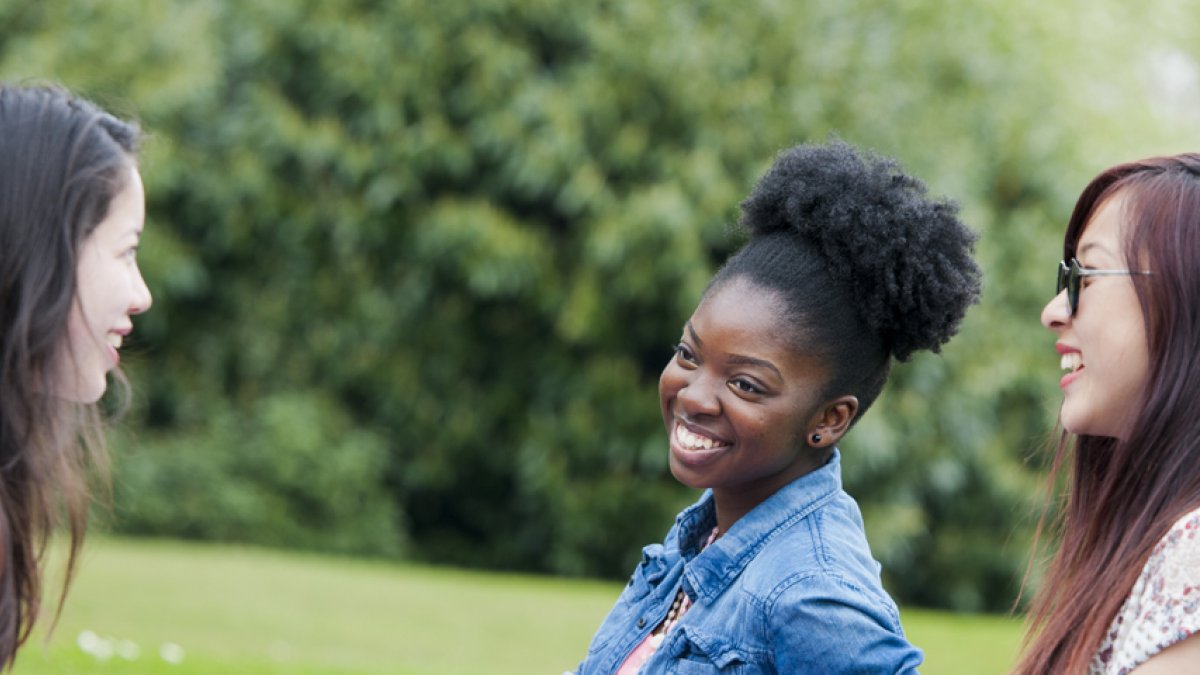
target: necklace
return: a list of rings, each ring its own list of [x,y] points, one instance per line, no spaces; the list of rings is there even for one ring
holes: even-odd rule
[[[664,639],[667,634],[673,629],[680,619],[682,615],[690,606],[690,600],[684,591],[681,584],[675,595],[674,599],[665,619],[652,633],[650,638],[651,644],[654,648],[658,647]]]
[[[678,624],[685,613],[691,605],[691,601],[685,592],[681,581],[677,589],[667,614],[661,623],[653,629],[649,635],[628,655],[618,671],[618,675],[629,675],[642,672],[646,663],[654,654],[672,629]],[[720,535],[720,529],[715,526],[701,548],[711,545]]]
[[[665,618],[659,626],[651,633],[650,640],[651,645],[656,649],[670,632],[679,622],[684,614],[691,606],[691,600],[685,592],[681,583]],[[712,544],[720,535],[719,527],[714,527],[704,544],[704,548]]]

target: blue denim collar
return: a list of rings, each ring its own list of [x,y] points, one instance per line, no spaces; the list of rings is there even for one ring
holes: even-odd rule
[[[805,517],[837,495],[841,489],[840,452],[835,448],[831,458],[824,466],[798,478],[778,491],[741,518],[715,542],[701,551],[700,547],[716,524],[715,507],[711,490],[707,490],[698,502],[681,513],[676,520],[680,553],[687,562],[684,573],[684,588],[695,602],[708,603],[721,595],[765,545],[782,529]]]

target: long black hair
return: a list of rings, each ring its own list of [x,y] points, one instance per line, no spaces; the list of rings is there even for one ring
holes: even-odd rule
[[[0,669],[11,667],[18,647],[26,640],[39,613],[42,590],[42,567],[48,535],[62,521],[71,536],[62,595],[69,586],[85,531],[90,502],[89,475],[106,474],[106,459],[96,406],[67,402],[51,394],[59,360],[64,358],[69,313],[76,300],[76,260],[84,240],[105,217],[113,197],[127,184],[139,137],[139,129],[52,85],[27,87],[0,85]]]

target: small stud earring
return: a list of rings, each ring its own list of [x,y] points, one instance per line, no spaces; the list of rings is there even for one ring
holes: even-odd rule
[[[812,434],[811,439],[814,444],[819,443],[821,442],[822,438],[823,437],[819,434],[816,433]]]

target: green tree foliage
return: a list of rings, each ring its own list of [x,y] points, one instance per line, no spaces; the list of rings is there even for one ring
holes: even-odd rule
[[[157,306],[138,321],[137,404],[117,440],[116,526],[128,532],[270,543],[564,574],[623,575],[644,543],[660,538],[677,509],[695,497],[668,477],[656,377],[712,270],[735,245],[736,205],[780,148],[830,134],[899,158],[936,193],[953,197],[983,236],[978,252],[987,275],[984,299],[942,356],[924,355],[896,369],[890,388],[844,444],[848,487],[859,499],[890,586],[903,601],[971,609],[1008,607],[1027,557],[1032,512],[1040,503],[1040,465],[1027,461],[1050,431],[1055,397],[1052,339],[1037,327],[1063,222],[1078,188],[1097,169],[1143,145],[1110,139],[1115,131],[1152,118],[1158,130],[1182,129],[1182,114],[1103,104],[1105,76],[1137,80],[1146,61],[1134,42],[1113,41],[1126,17],[1112,7],[1051,8],[1032,2],[909,3],[484,0],[460,3],[384,2],[119,0],[37,3],[0,0],[0,77],[55,79],[143,120],[150,133],[143,161],[151,211],[142,258]],[[1187,22],[1161,2],[1166,29]],[[1186,50],[1163,55],[1187,66]]]

